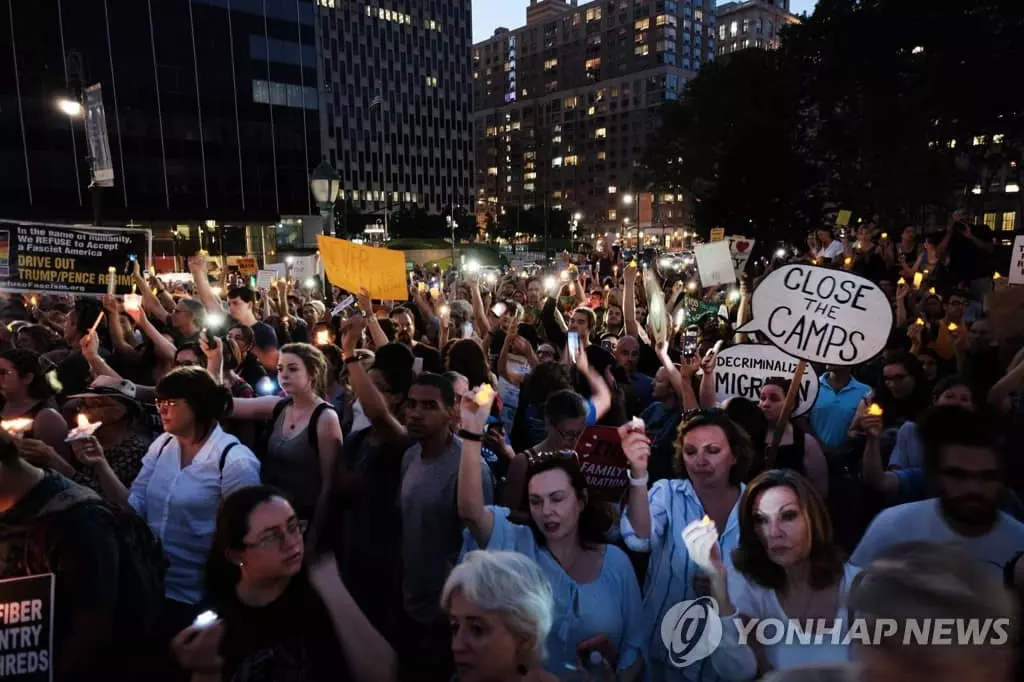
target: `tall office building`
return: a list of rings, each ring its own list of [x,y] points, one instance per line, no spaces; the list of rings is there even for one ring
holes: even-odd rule
[[[320,161],[317,81],[314,24],[316,8],[310,0],[95,0],[88,2],[15,2],[0,15],[0,162],[5,172],[0,188],[0,212],[4,217],[91,222],[90,168],[84,118],[66,101],[62,112],[58,100],[79,100],[88,86],[101,84],[114,186],[102,190],[101,220],[107,224],[140,223],[156,227],[157,253],[170,254],[171,226],[184,223],[193,229],[178,231],[178,254],[190,250],[180,239],[190,233],[194,249],[196,229],[212,221],[234,228],[276,223],[282,214],[309,214],[312,208],[308,182],[310,169]],[[247,252],[243,229],[220,232],[235,237],[227,252]]]
[[[432,213],[447,213],[455,206],[468,206],[472,193],[473,161],[472,153],[471,0],[318,0],[322,10],[318,28],[321,77],[325,90],[321,119],[324,158],[342,173],[342,199],[361,212],[382,215],[386,205],[391,211],[415,205]]]
[[[787,25],[799,23],[799,18],[789,12],[789,0],[744,0],[736,2],[728,2],[717,7],[718,29],[718,42],[717,55],[721,57],[743,49],[774,49],[778,47],[781,30]]]
[[[473,46],[476,155],[476,210],[479,218],[498,215],[509,206],[545,206],[583,214],[584,229],[613,229],[635,214],[636,204],[624,206],[623,196],[636,189],[637,171],[651,134],[660,126],[660,105],[679,99],[686,83],[715,53],[715,0],[599,0],[579,5],[575,0],[531,0],[525,26],[512,30],[498,29],[492,37]],[[658,196],[653,220],[663,225],[678,222],[683,208],[678,196]]]

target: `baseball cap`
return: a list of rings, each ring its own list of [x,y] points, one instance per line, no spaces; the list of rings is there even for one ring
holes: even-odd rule
[[[279,347],[278,338],[272,326],[262,322],[257,322],[252,328],[254,339],[254,346],[261,349],[275,348]]]

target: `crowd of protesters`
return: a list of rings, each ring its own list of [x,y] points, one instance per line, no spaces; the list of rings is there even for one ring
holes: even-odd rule
[[[485,274],[416,268],[406,301],[374,301],[367,291],[322,293],[285,278],[257,292],[235,273],[215,274],[203,253],[189,260],[192,284],[171,286],[134,268],[140,308],[112,298],[1,294],[0,579],[55,574],[54,680],[300,681],[305,680],[510,682],[514,680],[751,680],[765,675],[876,680],[1006,680],[1016,674],[1016,591],[1024,591],[1024,470],[1018,462],[1024,435],[1024,340],[998,335],[985,303],[1000,282],[991,232],[960,212],[937,234],[864,223],[846,236],[822,228],[806,244],[750,264],[734,288],[700,288],[696,269],[635,260],[606,239],[587,257],[565,256],[550,266]],[[763,276],[788,261],[846,270],[874,282],[890,299],[896,321],[882,354],[858,366],[819,367],[817,401],[803,417],[789,418],[791,376],[772,377],[754,395],[717,402],[716,353],[735,344],[766,341],[734,330],[750,317],[751,298]],[[744,623],[757,619],[834,620],[848,628],[853,618],[1012,619],[1009,643],[936,647],[759,644],[737,637]],[[591,491],[576,447],[593,425],[613,428],[629,471],[626,490],[616,504]],[[669,617],[675,605],[713,596],[723,631],[718,648],[684,667]],[[655,312],[655,292],[664,291],[666,310]]]

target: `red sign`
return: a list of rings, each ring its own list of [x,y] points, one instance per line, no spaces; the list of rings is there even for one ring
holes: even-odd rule
[[[576,450],[579,456],[581,470],[586,480],[590,497],[595,500],[616,504],[624,503],[629,483],[627,475],[628,461],[623,451],[618,433],[615,427],[593,426],[586,429],[577,444]]]

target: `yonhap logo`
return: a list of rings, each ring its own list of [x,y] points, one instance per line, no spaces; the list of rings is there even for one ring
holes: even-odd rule
[[[672,664],[677,667],[684,667],[710,656],[717,648],[721,642],[723,632],[717,604],[715,600],[709,597],[701,597],[695,600],[684,601],[674,605],[666,612],[661,624],[661,636]]]

